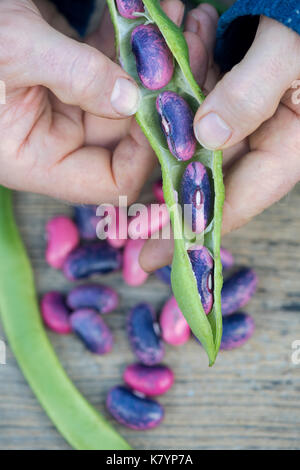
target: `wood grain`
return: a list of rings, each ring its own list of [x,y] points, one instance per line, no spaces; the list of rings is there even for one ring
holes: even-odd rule
[[[254,316],[257,327],[256,333],[252,340],[238,351],[220,353],[216,364],[212,369],[208,369],[205,354],[194,340],[179,348],[168,347],[165,362],[172,367],[176,375],[176,384],[167,395],[160,399],[166,410],[166,419],[158,429],[146,432],[135,432],[117,425],[118,429],[135,449],[300,449],[300,366],[291,364],[292,341],[300,338],[299,318],[300,312],[300,224],[299,220],[300,190],[299,186],[282,201],[257,218],[250,225],[225,238],[224,245],[235,253],[237,263],[254,266],[260,278],[258,294],[245,309]],[[107,357],[96,357],[88,353],[76,337],[62,337],[49,333],[51,340],[63,364],[71,378],[90,402],[110,419],[104,407],[105,396],[110,387],[121,382],[122,371],[133,359],[125,333],[125,314],[138,301],[149,301],[159,310],[170,294],[170,290],[153,276],[141,288],[129,288],[123,284],[120,273],[101,278],[101,282],[115,286],[122,298],[119,309],[106,317],[115,335],[115,348]],[[8,347],[6,365],[0,365],[0,449],[69,449],[68,445],[54,428],[28,387]],[[61,274],[48,267],[44,260],[44,226],[49,217],[58,213],[71,213],[71,207],[50,199],[30,194],[19,193],[14,197],[18,221],[34,267],[38,292],[41,294],[51,289],[57,289],[67,292],[71,285]],[[0,339],[6,339],[0,326]],[[146,192],[144,200],[150,199]]]

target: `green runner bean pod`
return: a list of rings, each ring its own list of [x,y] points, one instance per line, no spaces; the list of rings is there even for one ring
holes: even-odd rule
[[[224,190],[222,172],[222,153],[218,151],[214,152],[204,149],[198,144],[192,158],[187,161],[180,161],[173,156],[168,147],[165,136],[162,131],[156,106],[157,97],[163,91],[170,91],[178,94],[186,101],[194,114],[203,101],[204,96],[193,76],[190,68],[188,48],[184,37],[181,31],[166,15],[161,8],[158,0],[143,0],[145,12],[135,13],[136,19],[126,19],[120,15],[113,0],[107,0],[115,29],[117,53],[120,62],[126,71],[140,84],[141,102],[136,118],[160,161],[162,172],[164,197],[170,213],[174,235],[174,254],[172,266],[172,287],[177,301],[193,332],[202,344],[208,355],[210,366],[214,363],[219,349],[222,335],[221,299],[222,277],[222,269],[220,259],[220,241]],[[174,62],[173,77],[161,90],[145,88],[139,78],[142,72],[137,73],[136,59],[132,50],[132,31],[140,25],[152,24],[159,30],[172,54]],[[204,165],[209,175],[213,192],[213,213],[209,224],[201,234],[196,234],[189,230],[184,222],[180,208],[176,205],[179,199],[181,180],[187,165],[195,161],[199,161]],[[206,315],[202,305],[197,287],[197,283],[187,251],[198,245],[204,245],[211,255],[214,262],[213,284],[213,293],[214,301],[212,310]]]
[[[127,450],[131,447],[82,396],[65,373],[47,337],[42,323],[37,301],[32,270],[15,222],[12,209],[11,192],[0,185],[0,314],[2,323],[11,348],[26,379],[46,412],[57,428],[73,448],[81,450]]]

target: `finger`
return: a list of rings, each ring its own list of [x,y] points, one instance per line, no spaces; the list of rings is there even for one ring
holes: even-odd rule
[[[38,159],[33,166],[30,162],[30,169],[23,168],[21,174],[14,179],[18,182],[18,188],[13,186],[14,188],[48,195],[74,203],[94,204],[107,203],[118,205],[120,195],[128,196],[128,204],[134,203],[142,187],[156,163],[156,158],[146,139],[137,123],[133,121],[129,135],[120,142],[113,153],[104,148],[94,147],[83,147],[70,153],[60,160],[53,163],[54,158]]]
[[[224,207],[222,233],[226,234],[249,222],[252,218],[280,199],[293,188],[300,179],[300,122],[289,109],[281,105],[275,117],[264,125],[257,134],[251,140],[251,144],[254,149],[236,162],[226,174],[225,181],[226,197]]]
[[[96,31],[94,32],[86,38],[86,43],[93,47],[94,47],[100,51],[108,57],[114,59],[116,54],[115,43],[115,37],[114,28],[111,19],[108,7],[106,7],[102,16],[100,24]]]
[[[205,147],[211,149],[227,148],[239,142],[249,135],[274,114],[285,91],[289,88],[292,81],[300,72],[298,63],[292,59],[300,53],[300,40],[296,33],[277,22],[268,18],[262,18],[254,43],[241,63],[232,69],[218,84],[199,109],[194,122],[195,133],[200,143]]]
[[[180,26],[183,20],[185,7],[183,3],[179,0],[165,0],[161,2],[161,6],[164,11],[167,15],[176,25]]]
[[[149,239],[145,244],[140,254],[139,261],[142,268],[144,270],[147,272],[152,272],[162,267],[172,263],[173,254],[174,246],[174,239],[162,239],[160,236],[159,239]]]
[[[185,25],[185,30],[193,33],[197,35],[202,41],[206,49],[209,58],[210,66],[213,61],[213,53],[216,39],[216,35],[218,19],[218,14],[214,7],[208,4],[202,4],[196,8],[192,10],[188,13]]]
[[[202,87],[206,79],[208,70],[208,55],[205,47],[202,41],[199,36],[194,33],[189,32],[185,32],[184,35],[188,45],[190,62],[192,72],[198,84]]]
[[[136,112],[139,102],[139,90],[134,81],[117,65],[96,49],[65,36],[54,29],[39,16],[35,13],[26,11],[25,19],[19,20],[12,12],[6,12],[7,17],[0,29],[0,42],[10,43],[14,45],[6,51],[1,50],[1,74],[7,82],[8,93],[12,88],[39,85],[47,86],[63,103],[79,106],[84,110],[99,116],[119,119],[123,117],[132,115]],[[16,38],[15,32],[16,28],[19,32]],[[13,21],[14,27],[9,24]]]

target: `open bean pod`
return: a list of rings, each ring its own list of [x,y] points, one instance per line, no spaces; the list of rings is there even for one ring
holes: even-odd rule
[[[141,102],[136,118],[160,161],[162,171],[164,198],[169,210],[175,239],[171,278],[173,291],[179,306],[196,337],[200,340],[208,355],[210,366],[214,363],[219,349],[222,335],[221,299],[222,277],[222,268],[220,260],[220,240],[224,191],[222,172],[222,153],[209,151],[203,148],[197,143],[192,131],[193,116],[204,100],[204,96],[192,74],[189,62],[188,48],[182,32],[166,15],[161,9],[159,0],[143,0],[144,12],[131,15],[136,18],[124,18],[120,13],[114,0],[107,0],[116,34],[117,52],[121,64],[140,86]],[[193,232],[192,228],[184,221],[182,207],[182,179],[188,165],[194,162],[201,162],[205,171],[201,177],[197,176],[200,184],[208,178],[211,196],[211,209],[204,223],[204,230],[200,233]],[[198,290],[199,281],[194,273],[188,252],[194,246],[204,246],[209,252],[213,261],[213,278],[211,283],[213,294],[213,305],[209,312],[205,313]],[[148,59],[152,61],[153,47],[158,44],[156,67],[151,69],[148,76]],[[201,204],[202,197],[201,188],[195,187],[196,182],[191,188],[195,193],[196,204]],[[153,33],[153,41],[148,40]],[[170,61],[169,51],[173,57]]]

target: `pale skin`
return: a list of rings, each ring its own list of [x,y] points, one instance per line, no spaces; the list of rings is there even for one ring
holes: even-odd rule
[[[156,164],[156,158],[142,133],[132,117],[138,106],[138,92],[135,84],[114,61],[113,29],[106,12],[99,28],[84,44],[76,40],[76,33],[46,0],[0,0],[0,79],[6,83],[6,105],[0,105],[0,184],[15,189],[45,194],[75,203],[117,203],[119,195],[127,195],[130,204],[136,200],[143,185]],[[189,46],[191,63],[194,74],[208,96],[196,115],[194,125],[196,135],[203,145],[209,148],[224,149],[224,166],[226,193],[223,223],[223,234],[238,228],[286,194],[300,180],[300,106],[292,103],[290,87],[293,81],[300,78],[300,39],[297,34],[273,20],[262,18],[253,44],[243,61],[218,82],[220,78],[213,62],[213,52],[218,17],[216,12],[210,5],[203,5],[189,13],[185,26],[185,35]],[[150,271],[169,263],[172,258],[172,241],[149,240],[145,246],[140,259],[143,269]],[[176,24],[182,23],[184,8],[179,0],[165,0],[162,6]],[[215,129],[216,116],[221,129]],[[122,85],[126,92],[122,94]]]

